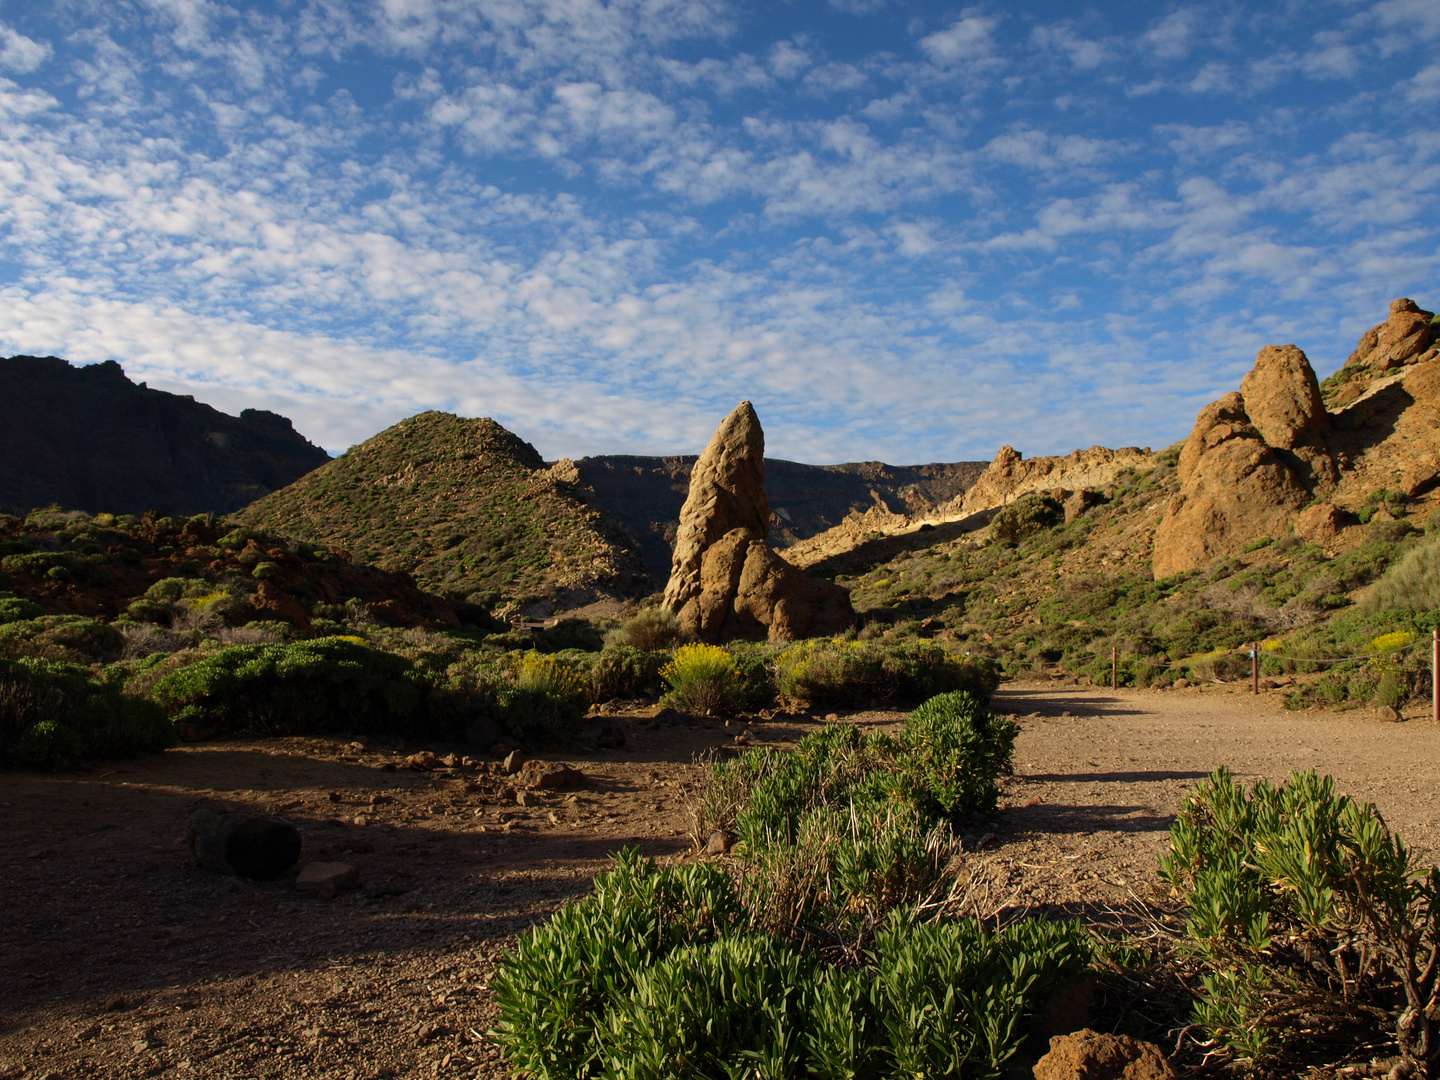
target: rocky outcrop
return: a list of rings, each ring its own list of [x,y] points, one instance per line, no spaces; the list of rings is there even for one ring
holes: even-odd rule
[[[771,507],[764,493],[764,435],[752,405],[746,400],[724,419],[692,471],[689,493],[681,512],[670,576],[663,602],[696,637],[712,642],[736,639],[794,640],[812,634],[829,634],[843,629],[854,618],[847,591],[824,580],[809,578],[776,554],[767,543]]]
[[[1044,456],[1026,460],[1019,452],[1007,445],[1002,448],[981,476],[960,498],[926,516],[938,520],[968,515],[1003,506],[1022,495],[1036,491],[1072,491],[1083,488],[1102,488],[1112,483],[1118,474],[1127,469],[1147,469],[1153,467],[1153,457],[1148,449],[1129,447],[1114,450],[1098,446],[1061,456]]]
[[[1333,381],[1330,403],[1332,407],[1345,407],[1365,394],[1373,380],[1408,365],[1435,359],[1437,352],[1435,345],[1436,336],[1432,313],[1423,310],[1408,298],[1400,298],[1391,303],[1387,320],[1371,328],[1360,338],[1355,349]]]
[[[1245,376],[1241,389],[1202,409],[1177,463],[1180,492],[1173,498],[1156,532],[1152,569],[1157,579],[1188,570],[1220,557],[1235,554],[1257,538],[1286,533],[1301,507],[1334,489],[1340,471],[1330,444],[1331,426],[1313,370],[1301,349],[1291,346],[1262,348],[1252,371]]]
[[[248,409],[233,417],[191,398],[133,384],[114,361],[77,368],[55,357],[0,357],[0,510],[22,514],[55,502],[69,509],[140,515],[151,509],[167,515],[232,512],[329,462],[328,454],[296,432],[288,419],[271,412]]]

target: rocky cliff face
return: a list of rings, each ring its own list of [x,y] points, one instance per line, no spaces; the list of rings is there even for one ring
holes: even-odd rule
[[[235,418],[188,397],[161,392],[131,382],[116,362],[77,368],[58,358],[18,356],[0,360],[0,509],[19,514],[53,503],[83,511],[140,514],[152,509],[170,515],[234,511],[328,462],[329,455],[294,431],[290,421],[274,413],[247,409]]]
[[[1087,488],[1103,487],[1113,482],[1117,475],[1128,468],[1151,468],[1153,460],[1150,450],[1131,447],[1112,449],[1097,446],[1086,450],[1077,450],[1065,456],[1048,456],[1026,459],[1010,446],[1004,446],[974,484],[958,499],[937,509],[934,515],[937,519],[965,516],[1002,506],[1025,494],[1036,491],[1062,490],[1067,492]]]
[[[773,552],[767,542],[771,512],[764,490],[764,435],[752,405],[746,400],[724,419],[692,471],[688,496],[680,514],[670,579],[665,591],[664,604],[690,630],[704,641],[716,642],[738,638],[785,641],[842,630],[854,618],[846,591],[828,582],[807,577]]]
[[[1292,528],[1318,541],[1333,539],[1373,493],[1382,488],[1416,496],[1440,483],[1440,367],[1430,315],[1407,298],[1392,302],[1388,320],[1366,332],[1342,370],[1320,385],[1305,354],[1294,345],[1262,349],[1240,389],[1203,409],[1181,453],[1178,471],[1180,486],[1156,532],[1153,566],[1157,578],[1196,568],[1216,558],[1232,555],[1262,537],[1278,537]]]

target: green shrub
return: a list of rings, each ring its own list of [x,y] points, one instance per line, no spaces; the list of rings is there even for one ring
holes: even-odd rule
[[[150,701],[125,695],[116,681],[97,677],[78,665],[37,658],[0,659],[0,764],[61,767],[83,760],[124,756],[140,751],[159,751],[175,743],[175,729],[161,709]]]
[[[535,632],[533,636],[533,649],[543,653],[551,653],[569,649],[576,649],[593,652],[601,649],[606,639],[601,621],[584,618],[572,617],[559,620],[555,625]]]
[[[1063,506],[1053,497],[1032,493],[1023,496],[997,512],[991,521],[991,534],[995,539],[1008,543],[1017,543],[1026,538],[1063,522],[1064,518]]]
[[[1187,903],[1187,936],[1208,967],[1195,1017],[1238,1055],[1254,1059],[1273,1055],[1308,1037],[1304,1016],[1318,1005],[1357,1024],[1389,1012],[1400,1052],[1424,1076],[1440,1061],[1440,1042],[1430,1010],[1440,984],[1440,868],[1423,868],[1414,854],[1390,831],[1375,806],[1336,794],[1333,778],[1296,772],[1278,788],[1260,780],[1248,792],[1222,767],[1191,791],[1171,831],[1171,847],[1161,861],[1161,873]]]
[[[686,642],[689,636],[684,631],[675,615],[667,609],[657,607],[640,611],[605,636],[604,643],[606,649],[625,646],[645,651],[663,651],[673,649]]]
[[[711,1078],[999,1077],[1021,1042],[1026,1022],[1054,991],[1083,974],[1093,959],[1089,939],[1076,925],[1029,919],[992,934],[974,920],[925,924],[906,911],[893,914],[856,966],[834,967],[820,951],[803,949],[752,930],[755,912],[742,907],[730,878],[713,864],[658,870],[631,852],[621,854],[613,871],[597,878],[595,892],[521,938],[514,951],[501,958],[493,984],[500,1013],[496,1033],[513,1072],[544,1080],[575,1080],[602,1076],[619,1080],[701,1080]]]
[[[665,686],[660,673],[670,659],[668,653],[647,651],[628,645],[609,645],[591,664],[588,675],[590,701],[597,703],[618,699],[658,698]]]
[[[557,738],[568,739],[578,734],[585,711],[586,683],[571,665],[560,659],[530,652],[512,661],[510,681],[499,685],[496,691],[499,718],[509,732],[519,738],[544,740]]]
[[[333,637],[291,643],[226,646],[198,662],[168,674],[153,687],[152,696],[179,724],[207,733],[250,731],[270,735],[346,731],[414,735],[424,733],[449,735],[455,732],[434,731],[426,709],[429,684],[408,659],[369,647],[356,639]]]
[[[11,593],[0,593],[0,624],[40,618],[44,615],[44,609],[32,601],[15,595]]]
[[[777,688],[781,699],[797,705],[854,707],[873,700],[918,702],[947,691],[964,691],[982,702],[987,701],[999,682],[999,667],[989,658],[953,655],[935,642],[913,640],[892,643],[818,639],[794,644],[778,656],[775,663]]]
[[[126,612],[129,617],[137,621],[159,624],[167,624],[171,621],[174,611],[172,604],[163,601],[142,598],[131,602],[127,607]]]
[[[210,584],[202,579],[178,577],[168,577],[158,580],[149,586],[144,595],[145,599],[173,605],[183,597],[210,591]]]
[[[1012,722],[997,717],[966,692],[956,691],[936,696],[920,706],[907,719],[900,739],[906,751],[904,763],[915,779],[914,790],[922,794],[922,809],[929,815],[953,819],[972,812],[992,813],[997,806],[999,794],[998,777],[1012,773],[1013,747],[1019,729]]]
[[[1358,605],[1359,610],[1368,614],[1386,610],[1407,610],[1422,611],[1440,608],[1440,534],[1434,534],[1411,549],[1366,591]]]
[[[48,615],[0,624],[0,651],[74,661],[117,659],[124,648],[124,637],[114,627],[83,616],[67,615]]]
[[[660,676],[669,688],[664,700],[686,711],[705,716],[718,715],[733,704],[738,680],[738,668],[732,656],[724,649],[714,645],[695,643],[679,647],[672,660],[661,669]]]
[[[708,943],[738,923],[739,909],[733,882],[721,868],[709,865],[660,869],[634,851],[621,852],[612,871],[597,877],[592,895],[567,907],[520,939],[514,951],[504,958],[492,983],[500,1013],[497,1031],[510,1063],[517,1071],[548,1080],[568,1080],[597,1074],[605,1012],[616,998],[631,991],[637,974],[682,945]]]

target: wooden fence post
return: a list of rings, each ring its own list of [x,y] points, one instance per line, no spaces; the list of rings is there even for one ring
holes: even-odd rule
[[[1440,725],[1440,628],[1432,631],[1432,721]]]
[[[1254,642],[1252,649],[1252,693],[1258,695],[1259,689],[1258,682],[1259,660],[1259,642]]]
[[[1117,651],[1116,647],[1112,646],[1112,690],[1118,689],[1118,664]]]

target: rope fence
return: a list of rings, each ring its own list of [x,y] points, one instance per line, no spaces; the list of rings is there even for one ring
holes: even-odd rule
[[[1259,694],[1259,668],[1262,657],[1299,663],[1332,664],[1359,661],[1374,661],[1394,657],[1419,648],[1424,639],[1417,639],[1409,643],[1365,654],[1343,657],[1299,657],[1263,650],[1257,641],[1250,646],[1225,650],[1203,656],[1205,661],[1212,661],[1235,655],[1247,655],[1251,661],[1252,693]],[[1431,634],[1432,721],[1440,725],[1440,628]],[[1162,669],[1168,669],[1181,666],[1179,662],[1173,661],[1158,662],[1131,655],[1125,658],[1127,666],[1134,665]],[[1110,650],[1112,689],[1118,689],[1118,672],[1120,657],[1118,647]],[[1071,654],[1075,660],[1086,656],[1099,660],[1104,658],[1102,653]]]

